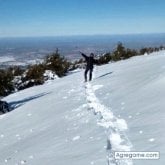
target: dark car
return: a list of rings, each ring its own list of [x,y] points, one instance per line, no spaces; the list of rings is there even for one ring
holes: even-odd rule
[[[5,101],[1,101],[0,99],[0,113],[6,113],[10,111],[9,104]]]

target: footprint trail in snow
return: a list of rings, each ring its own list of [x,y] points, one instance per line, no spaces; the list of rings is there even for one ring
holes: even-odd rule
[[[97,85],[93,86],[89,83],[86,83],[85,86],[86,97],[88,105],[88,109],[92,111],[94,114],[98,116],[97,124],[105,129],[107,141],[107,148],[106,146],[107,152],[107,164],[110,165],[131,165],[134,163],[130,160],[124,160],[126,159],[120,160],[115,160],[114,156],[113,156],[115,151],[130,151],[132,147],[131,143],[130,142],[125,133],[125,130],[127,130],[127,125],[124,119],[119,118],[115,117],[111,110],[102,104],[101,104],[99,100],[96,96],[94,91],[102,87],[102,85]]]

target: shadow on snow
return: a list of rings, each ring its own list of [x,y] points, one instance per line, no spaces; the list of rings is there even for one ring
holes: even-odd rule
[[[96,78],[97,79],[104,77],[113,73],[114,72],[109,72],[107,73],[106,73]]]
[[[9,103],[10,111],[11,111],[25,104],[25,103],[39,98],[49,94],[51,92],[47,93],[43,93],[36,95],[25,98],[21,100],[15,101]]]

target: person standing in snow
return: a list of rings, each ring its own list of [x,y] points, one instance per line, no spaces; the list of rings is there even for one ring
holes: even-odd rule
[[[90,56],[85,55],[84,53],[80,52],[83,57],[85,58],[86,62],[86,68],[84,74],[85,82],[87,82],[87,74],[89,70],[89,81],[93,80],[92,79],[92,75],[94,63],[95,65],[97,62],[94,58],[94,54],[92,53],[91,52]]]

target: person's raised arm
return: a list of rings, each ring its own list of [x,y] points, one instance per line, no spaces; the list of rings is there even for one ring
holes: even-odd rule
[[[82,56],[86,59],[87,57],[87,55],[83,54],[85,53],[80,52]]]

